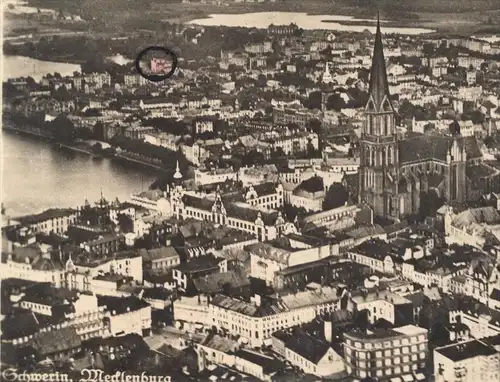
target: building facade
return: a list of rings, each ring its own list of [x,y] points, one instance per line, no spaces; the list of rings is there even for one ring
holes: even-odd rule
[[[347,371],[356,378],[368,378],[385,379],[410,375],[424,369],[427,358],[427,330],[411,325],[377,332],[351,332],[345,334],[344,349],[344,354],[347,364]]]
[[[365,120],[360,139],[359,201],[368,204],[373,210],[375,215],[393,218],[398,218],[416,213],[420,210],[420,193],[432,190],[449,202],[465,202],[467,197],[467,179],[466,170],[467,164],[481,159],[482,155],[475,137],[449,136],[430,136],[424,135],[412,136],[407,139],[399,139],[395,119],[395,111],[391,102],[380,28],[378,22],[370,76],[369,91],[369,98],[365,111]]]

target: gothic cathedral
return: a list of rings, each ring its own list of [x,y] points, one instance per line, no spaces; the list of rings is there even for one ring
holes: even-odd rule
[[[466,189],[467,183],[466,164],[469,157],[476,160],[480,151],[475,137],[417,135],[410,133],[407,139],[398,139],[396,124],[396,113],[391,102],[379,20],[378,19],[369,85],[369,97],[365,111],[365,121],[361,133],[359,151],[360,158],[358,199],[360,203],[366,204],[372,208],[374,215],[395,219],[419,212],[421,193],[431,190],[447,201],[465,202],[467,195]]]

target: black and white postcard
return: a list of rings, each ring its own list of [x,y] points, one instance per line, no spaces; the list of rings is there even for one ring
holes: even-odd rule
[[[500,382],[500,0],[6,0],[1,3],[2,53],[1,161],[0,382],[288,382]]]

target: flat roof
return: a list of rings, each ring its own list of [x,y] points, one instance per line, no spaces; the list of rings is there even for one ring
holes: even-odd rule
[[[408,325],[400,327],[394,328],[392,329],[395,331],[406,335],[410,335],[426,334],[428,333],[427,329],[422,328],[414,325]]]
[[[473,358],[477,356],[490,356],[499,352],[493,347],[481,341],[477,340],[471,340],[473,341],[464,342],[440,348],[434,350],[449,359],[455,362],[461,361],[466,359]]]

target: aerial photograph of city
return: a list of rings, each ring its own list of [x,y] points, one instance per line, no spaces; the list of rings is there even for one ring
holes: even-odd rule
[[[1,162],[0,381],[127,382],[322,382],[500,382],[500,0],[5,0],[1,3],[2,53]]]

